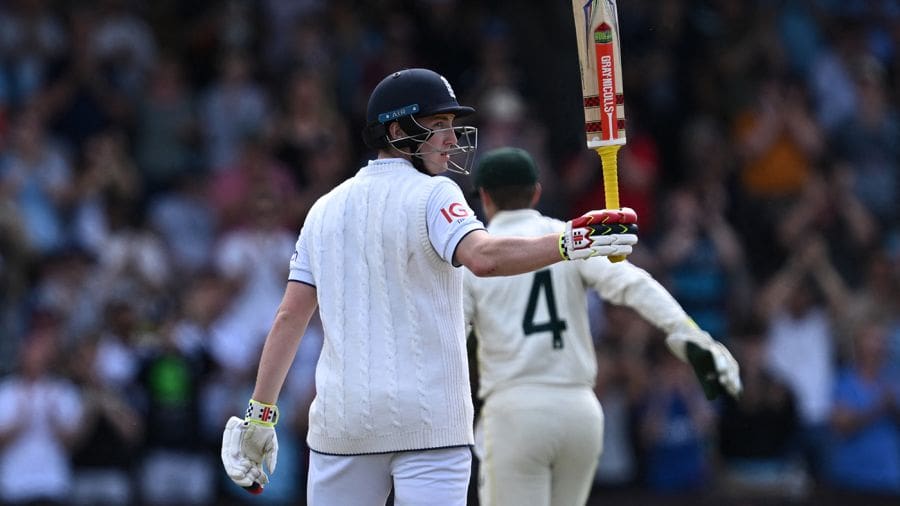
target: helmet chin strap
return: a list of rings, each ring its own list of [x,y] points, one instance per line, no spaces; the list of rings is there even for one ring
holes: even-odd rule
[[[391,144],[395,149],[404,155],[409,156],[412,164],[419,171],[428,175],[432,175],[425,166],[423,155],[429,153],[419,153],[418,151],[424,143],[424,142],[418,145],[415,152],[406,151],[401,147]],[[470,171],[453,160],[449,158],[447,162],[448,166],[445,170],[465,175],[469,175]],[[456,149],[461,149],[458,145]]]
[[[389,140],[389,142],[394,149],[400,153],[408,157],[414,168],[427,175],[431,175],[426,168],[424,160],[418,151],[425,142],[415,142],[415,151],[411,150],[409,144],[400,145],[395,140]],[[403,139],[409,141],[409,138]]]
[[[418,154],[412,154],[410,160],[414,168],[415,168],[420,172],[427,175],[432,175],[426,168],[424,159]]]
[[[388,135],[388,143],[399,152],[409,157],[412,164],[419,171],[427,175],[430,175],[424,164],[420,154],[418,152],[422,145],[433,135],[433,131],[424,127],[411,116],[398,118],[398,124],[407,135],[392,140]]]
[[[429,129],[417,122],[414,117],[404,117],[397,121],[404,132],[415,132],[409,135],[395,139],[388,139],[389,144],[402,154],[410,157],[410,161],[417,170],[427,175],[432,175],[425,166],[423,155],[441,152],[437,150],[426,153],[418,152],[437,130]],[[451,149],[454,154],[467,153],[467,166],[469,165],[468,160],[472,158],[476,146],[462,146],[455,144]],[[450,157],[446,170],[468,176],[469,172],[467,167],[461,166]],[[455,131],[459,131],[468,138],[471,131],[476,134],[475,141],[477,145],[477,131],[472,127],[451,127]]]

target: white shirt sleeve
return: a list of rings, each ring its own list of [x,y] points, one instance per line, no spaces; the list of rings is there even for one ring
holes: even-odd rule
[[[455,251],[460,241],[469,233],[475,230],[482,230],[486,228],[468,205],[464,196],[458,185],[448,178],[437,176],[444,180],[435,186],[428,200],[427,207],[427,220],[429,239],[436,252],[446,261],[452,264]]]
[[[628,262],[611,263],[606,257],[595,257],[586,259],[580,264],[579,269],[587,284],[595,288],[602,298],[614,304],[627,306],[635,310],[649,322],[667,334],[674,331],[686,322],[688,316],[680,305],[668,291],[646,271]]]
[[[298,281],[312,286],[316,286],[311,268],[306,236],[301,232],[295,245],[295,249],[290,261],[289,281]]]

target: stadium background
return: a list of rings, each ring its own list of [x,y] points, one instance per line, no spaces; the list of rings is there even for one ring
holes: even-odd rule
[[[480,151],[507,144],[529,149],[539,161],[545,193],[540,210],[563,219],[602,205],[598,157],[583,147],[577,66],[569,3],[456,0],[71,1],[9,0],[0,3],[0,400],[0,504],[101,504],[103,498],[125,504],[286,504],[303,503],[305,414],[322,330],[311,326],[281,400],[279,469],[267,494],[254,500],[227,482],[216,455],[225,418],[244,410],[263,337],[283,289],[288,258],[304,215],[314,199],[354,172],[369,157],[359,138],[368,92],[388,71],[417,65],[437,69],[453,83],[461,103],[476,106]],[[607,443],[591,502],[598,504],[874,504],[900,497],[899,379],[900,357],[898,205],[900,1],[774,0],[622,0],[620,7],[629,142],[620,154],[621,200],[639,211],[643,240],[632,260],[662,281],[698,322],[736,352],[749,390],[741,404],[695,402],[697,391],[659,345],[661,337],[629,311],[590,302],[601,369],[597,390],[607,414]]]

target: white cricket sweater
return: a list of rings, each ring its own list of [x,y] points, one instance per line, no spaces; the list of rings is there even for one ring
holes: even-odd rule
[[[473,416],[462,306],[462,272],[440,257],[430,242],[426,217],[429,199],[440,185],[453,185],[442,189],[465,201],[457,185],[446,177],[430,177],[415,170],[408,162],[375,160],[319,200],[310,211],[297,244],[302,245],[315,283],[325,338],[316,373],[316,396],[310,408],[308,444],[316,452],[347,455],[423,449],[473,444]]]

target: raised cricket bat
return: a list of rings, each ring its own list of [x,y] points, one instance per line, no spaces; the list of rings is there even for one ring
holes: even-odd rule
[[[572,5],[576,29],[585,121],[586,147],[596,150],[601,158],[606,208],[615,209],[620,208],[617,172],[617,154],[620,147],[626,143],[625,116],[621,68],[619,30],[616,0],[572,0]],[[614,262],[624,260],[624,256],[609,257]]]

